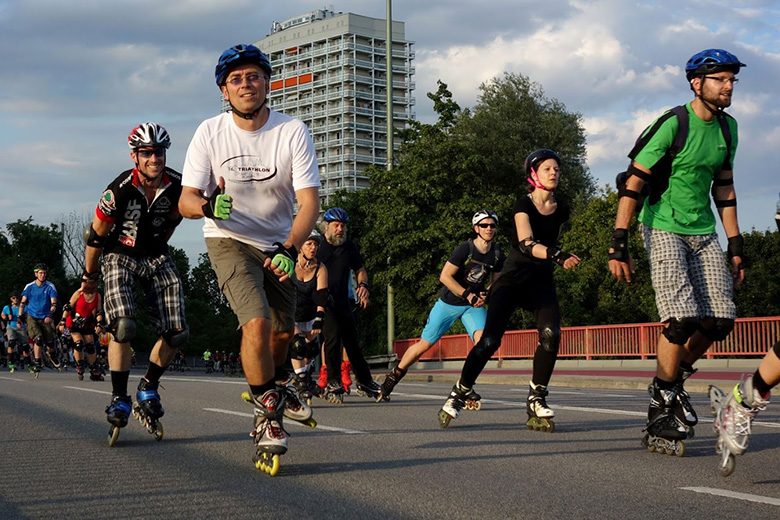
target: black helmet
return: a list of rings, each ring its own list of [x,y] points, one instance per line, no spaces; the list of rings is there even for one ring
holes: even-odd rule
[[[42,262],[40,262],[34,265],[34,272],[43,271],[47,272],[48,268],[46,264]]]

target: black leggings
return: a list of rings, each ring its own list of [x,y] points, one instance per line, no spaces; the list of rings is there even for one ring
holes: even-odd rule
[[[328,308],[323,325],[323,334],[325,342],[325,360],[328,372],[328,381],[333,382],[340,382],[342,355],[342,347],[344,348],[350,361],[357,380],[364,386],[372,381],[371,373],[358,342],[356,323],[354,316],[351,311],[345,311],[339,312]]]
[[[547,386],[552,375],[557,356],[557,350],[560,331],[560,312],[552,276],[513,276],[511,272],[501,276],[492,289],[489,297],[486,324],[480,340],[470,352],[464,364],[460,379],[461,386],[471,388],[491,357],[498,349],[511,317],[517,308],[522,308],[533,312],[540,337],[534,356],[532,380],[534,384]],[[544,347],[541,335],[545,329],[549,329],[555,336],[552,347]]]

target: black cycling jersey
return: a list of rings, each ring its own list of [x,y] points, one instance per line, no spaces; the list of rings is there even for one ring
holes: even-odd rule
[[[570,215],[570,209],[564,201],[558,200],[556,211],[549,215],[542,215],[538,210],[529,195],[523,195],[517,200],[513,214],[524,213],[528,214],[534,241],[549,247],[557,247],[561,236],[564,225],[568,222]],[[512,247],[503,272],[514,271],[530,265],[547,265],[551,271],[553,266],[550,261],[532,257],[520,250],[516,226],[513,219]]]
[[[349,294],[350,270],[356,272],[363,267],[363,260],[356,245],[352,241],[348,240],[340,246],[334,246],[323,239],[318,251],[317,258],[328,269],[328,288],[337,310],[350,310],[348,294]]]
[[[178,210],[178,204],[181,193],[181,174],[166,167],[161,184],[151,205],[149,205],[139,179],[139,174],[135,168],[122,173],[110,183],[102,195],[96,209],[96,214],[100,220],[115,224],[107,237],[103,249],[104,253],[115,252],[135,257],[156,256],[168,252],[168,240],[175,227],[181,222],[182,218]]]
[[[491,280],[493,273],[500,272],[504,264],[505,256],[496,244],[491,243],[488,252],[484,254],[479,251],[473,243],[473,238],[458,244],[448,261],[459,268],[454,278],[460,285],[476,294],[486,290]],[[451,292],[445,285],[440,292],[440,297],[443,302],[452,305],[464,306],[469,304],[464,298]]]
[[[295,319],[296,322],[308,322],[315,318],[317,307],[314,297],[317,289],[317,281],[320,264],[318,263],[310,280],[302,281],[296,278],[295,282],[297,295]]]

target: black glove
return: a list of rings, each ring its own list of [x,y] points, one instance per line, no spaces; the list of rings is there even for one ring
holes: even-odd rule
[[[473,307],[479,300],[479,295],[467,288],[462,294],[461,297],[467,301],[467,303]]]
[[[563,267],[566,260],[574,256],[565,252],[560,249],[554,248],[548,248],[548,259]]]
[[[739,257],[742,259],[742,263],[740,264],[740,268],[742,268],[746,265],[747,261],[744,254],[744,237],[740,234],[733,237],[728,237],[727,253],[729,260],[735,257]]]
[[[322,330],[324,318],[324,312],[322,311],[317,311],[314,319],[312,323],[312,330]]]

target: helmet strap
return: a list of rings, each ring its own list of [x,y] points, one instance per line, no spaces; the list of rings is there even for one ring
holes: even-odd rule
[[[554,191],[544,186],[540,181],[537,173],[535,169],[531,166],[531,175],[527,179],[528,183],[532,185],[534,188],[541,189],[545,191]]]
[[[248,120],[253,120],[261,111],[265,106],[268,100],[267,96],[258,108],[251,112],[243,112],[237,109],[233,104],[229,102],[229,104],[233,113],[242,118]]]
[[[723,108],[714,105],[706,101],[703,96],[703,86],[706,76],[702,75],[700,83],[700,89],[698,93],[694,90],[695,95],[701,102],[704,107],[716,117],[720,117],[723,113]]]

